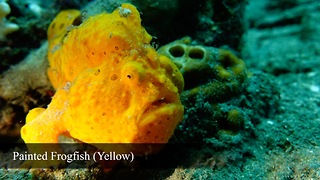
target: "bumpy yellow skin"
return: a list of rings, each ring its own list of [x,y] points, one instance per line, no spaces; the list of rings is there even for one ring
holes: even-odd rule
[[[90,17],[78,27],[72,27],[65,37],[61,38],[62,31],[58,27],[66,26],[60,17],[51,22],[48,32],[49,38],[49,47],[48,57],[50,64],[48,74],[52,84],[56,89],[56,93],[47,109],[37,108],[29,112],[25,126],[21,130],[22,139],[27,143],[57,143],[59,135],[64,134],[87,143],[166,143],[173,133],[176,126],[183,119],[183,107],[180,101],[179,95],[182,91],[184,84],[182,75],[174,64],[167,57],[158,55],[154,48],[150,45],[151,37],[141,25],[139,13],[133,5],[123,4],[121,8],[117,9],[111,14],[106,13]]]

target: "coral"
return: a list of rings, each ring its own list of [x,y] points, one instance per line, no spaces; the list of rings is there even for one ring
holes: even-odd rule
[[[246,82],[246,88],[244,89],[244,93],[247,101],[244,103],[244,107],[252,109],[251,118],[251,122],[256,125],[261,123],[264,119],[260,118],[262,117],[269,118],[273,116],[278,113],[279,109],[279,104],[280,96],[279,87],[275,81],[274,77],[272,75],[255,70],[250,70],[251,76]]]
[[[33,15],[39,18],[43,14],[43,10],[41,6],[37,3],[33,2],[29,3],[28,6],[29,10],[33,13]]]
[[[185,108],[185,119],[175,133],[183,139],[187,135],[186,142],[200,142],[207,138],[214,137],[217,133],[222,131],[231,134],[235,134],[244,127],[248,117],[240,105],[238,99],[241,94],[247,78],[247,70],[244,62],[228,50],[214,48],[195,44],[190,37],[185,37],[168,44],[158,49],[158,52],[167,56],[173,60],[184,76],[185,82],[185,89],[181,96],[181,100]]]
[[[7,17],[7,22],[15,23],[19,25],[19,30],[6,35],[5,41],[0,41],[0,55],[1,59],[0,68],[0,73],[2,73],[8,69],[13,65],[17,64],[21,61],[32,51],[40,48],[43,43],[46,39],[47,29],[51,21],[57,13],[57,9],[53,8],[53,4],[57,1],[24,0],[22,3],[21,0],[11,0],[7,2],[9,3],[11,9],[11,13]],[[33,9],[35,8],[39,8],[39,5],[41,9],[38,15]],[[1,25],[0,32],[2,29]]]
[[[248,1],[242,0],[207,0],[202,2],[201,6],[197,10],[195,17],[197,19],[193,25],[195,29],[194,34],[188,34],[195,38],[200,43],[210,46],[221,47],[227,46],[233,49],[237,49],[238,50],[242,48],[241,39],[242,39],[242,35],[245,31],[243,16],[247,2]]]
[[[243,118],[244,116],[242,115],[240,110],[236,109],[232,109],[227,112],[226,122],[225,125],[226,125],[226,129],[229,129],[236,132],[237,131],[243,127],[244,120]],[[222,125],[224,125],[223,123]],[[222,127],[223,129],[223,126]]]
[[[212,73],[213,75],[212,69],[210,66],[210,61],[216,56],[217,52],[215,49],[209,50],[202,46],[198,45],[191,45],[191,37],[185,37],[180,39],[161,47],[158,51],[160,53],[167,56],[172,59],[183,75],[188,80],[185,85],[185,89],[189,89],[205,82],[202,81],[209,78]]]
[[[0,40],[4,40],[6,35],[19,29],[19,26],[16,24],[8,22],[7,21],[5,18],[11,11],[10,7],[6,2],[0,1]]]
[[[57,91],[47,109],[37,109],[30,111],[26,123],[21,130],[22,139],[27,143],[57,143],[59,135],[63,134],[87,143],[167,143],[177,125],[183,119],[183,107],[178,96],[182,91],[184,84],[182,75],[170,59],[157,53],[150,44],[151,37],[141,25],[141,21],[138,10],[131,4],[124,4],[111,14],[103,13],[89,18],[77,27],[72,27],[60,43],[49,38],[49,44],[48,56],[50,67],[48,71],[49,80]],[[49,35],[62,32],[54,27],[60,27],[62,22],[59,17],[52,22],[48,31]],[[100,150],[106,150],[99,146]]]
[[[15,65],[11,66],[11,68],[3,73],[0,78],[0,142],[8,141],[20,138],[20,129],[24,122],[25,117],[29,110],[35,107],[45,107],[50,102],[51,98],[50,92],[52,92],[52,88],[46,74],[46,70],[48,66],[48,63],[46,59],[47,43],[44,43],[42,47],[35,51],[33,51],[21,62]]]
[[[159,53],[167,56],[173,60],[182,73],[185,79],[185,90],[189,90],[183,94],[188,93],[189,98],[195,96],[201,92],[207,95],[207,99],[211,101],[216,101],[224,98],[239,91],[241,85],[247,77],[247,72],[245,64],[242,60],[239,59],[229,51],[200,45],[193,45],[190,37],[184,37],[183,39],[177,40],[162,47],[158,51]]]

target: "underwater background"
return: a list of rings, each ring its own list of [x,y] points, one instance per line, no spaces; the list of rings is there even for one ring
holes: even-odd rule
[[[198,1],[186,0],[126,0],[54,0],[50,1],[30,0],[0,0],[0,144],[0,179],[27,179],[34,178],[63,179],[166,179],[170,180],[177,179],[320,179],[320,75],[320,4],[315,0],[202,0]],[[81,20],[84,21],[90,17],[103,12],[110,13],[124,3],[131,3],[139,10],[142,21],[142,25],[152,37],[151,45],[161,54],[170,58],[176,65],[184,77],[184,89],[179,97],[184,108],[184,119],[176,128],[167,147],[157,154],[137,159],[133,164],[122,163],[107,171],[99,164],[91,164],[86,168],[75,168],[79,162],[68,163],[67,168],[51,169],[35,169],[9,168],[20,166],[12,158],[12,152],[24,150],[11,143],[23,143],[20,134],[20,129],[25,123],[26,116],[31,109],[38,107],[46,108],[55,92],[47,76],[48,63],[47,54],[47,31],[50,23],[60,11],[67,9],[81,9]],[[78,26],[81,22],[73,25]]]

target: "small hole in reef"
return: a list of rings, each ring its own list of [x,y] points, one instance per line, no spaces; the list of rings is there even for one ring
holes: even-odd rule
[[[106,55],[106,52],[104,50],[103,54]]]
[[[237,64],[237,58],[229,52],[225,53],[222,53],[224,54],[220,55],[219,59],[223,67],[226,69],[229,67],[231,67]]]
[[[169,49],[169,53],[174,57],[182,57],[183,56],[185,52],[182,46],[174,46]]]
[[[51,27],[53,29],[54,29],[56,24],[54,22]]]
[[[95,54],[92,50],[91,54],[94,55]]]
[[[115,46],[115,50],[119,50],[119,47],[117,46]]]
[[[194,48],[190,50],[188,55],[190,58],[197,59],[203,59],[204,57],[204,51],[202,49],[198,48]]]
[[[132,77],[129,73],[127,76],[130,80]]]
[[[105,116],[106,114],[106,112],[104,112],[103,111],[102,116]]]
[[[150,134],[151,132],[152,131],[147,131],[146,134]]]
[[[111,77],[111,81],[112,79],[113,81],[117,79],[119,77],[115,74],[114,73]]]

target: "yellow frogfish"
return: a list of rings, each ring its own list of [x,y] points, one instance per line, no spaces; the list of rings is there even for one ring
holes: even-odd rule
[[[150,45],[151,37],[142,26],[139,12],[132,4],[124,4],[112,13],[104,13],[89,17],[79,26],[72,26],[73,22],[80,13],[74,10],[68,10],[60,13],[49,26],[48,33],[48,40],[49,44],[48,57],[49,63],[48,76],[56,92],[47,108],[36,108],[30,111],[26,119],[26,123],[21,130],[21,136],[26,143],[58,143],[59,135],[65,135],[88,144],[101,143],[166,143],[172,135],[177,125],[183,118],[183,107],[180,101],[180,95],[184,85],[183,76],[171,60],[164,56],[158,54],[154,48]]]

